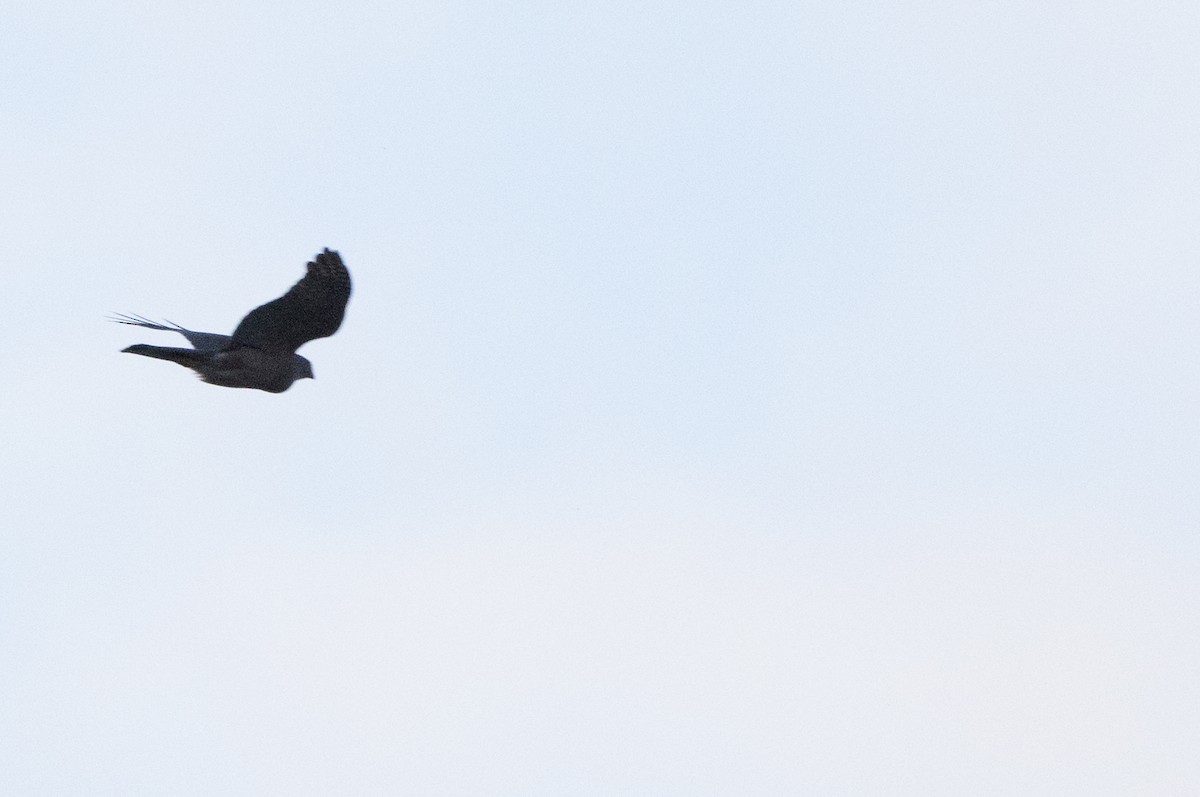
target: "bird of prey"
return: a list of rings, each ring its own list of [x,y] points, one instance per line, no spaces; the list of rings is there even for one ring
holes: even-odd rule
[[[175,362],[196,371],[202,380],[214,385],[256,389],[277,393],[287,390],[296,379],[314,378],[311,362],[295,351],[308,341],[333,335],[341,324],[351,291],[351,278],[338,252],[325,248],[307,267],[306,275],[282,296],[258,307],[245,316],[230,336],[192,331],[171,322],[160,324],[135,315],[116,315],[111,321],[159,330],[180,332],[195,348],[176,348],[139,344],[130,346],[122,351]]]

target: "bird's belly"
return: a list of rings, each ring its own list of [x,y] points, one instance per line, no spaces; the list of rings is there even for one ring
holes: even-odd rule
[[[249,348],[231,350],[214,354],[210,367],[201,375],[205,382],[220,386],[256,389],[277,393],[287,390],[293,382],[291,355],[281,356],[270,354]]]

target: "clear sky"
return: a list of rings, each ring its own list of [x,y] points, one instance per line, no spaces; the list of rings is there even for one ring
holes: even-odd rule
[[[0,793],[16,795],[837,795],[1194,794],[1200,792],[1200,423],[1200,146],[1200,11],[1194,3],[140,2],[6,2],[0,34],[0,220],[4,250],[0,478]],[[105,323],[118,310],[228,334],[247,310],[284,292],[323,246],[340,250],[356,282],[342,331],[303,348],[317,374],[280,395],[209,387],[178,366],[118,353],[133,342],[181,345],[179,336]]]

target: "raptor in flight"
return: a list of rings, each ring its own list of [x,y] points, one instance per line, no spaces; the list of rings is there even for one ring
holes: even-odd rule
[[[350,275],[337,252],[326,248],[307,264],[306,275],[282,296],[258,307],[245,316],[230,336],[192,331],[172,323],[159,324],[135,315],[119,315],[111,319],[119,323],[181,333],[195,348],[164,347],[140,344],[130,346],[122,351],[175,362],[195,370],[202,380],[215,385],[256,389],[277,393],[287,390],[295,380],[314,377],[311,362],[295,351],[308,341],[333,335],[341,324],[351,291]]]

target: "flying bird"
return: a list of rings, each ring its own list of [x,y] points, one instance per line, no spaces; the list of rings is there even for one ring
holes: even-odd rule
[[[115,322],[158,330],[180,332],[194,348],[161,347],[142,344],[131,345],[121,351],[174,362],[194,370],[204,382],[221,386],[258,389],[274,393],[285,392],[297,379],[314,378],[311,361],[295,352],[299,347],[312,340],[333,335],[340,327],[351,291],[351,277],[337,252],[326,248],[309,263],[304,277],[282,296],[258,307],[245,316],[231,335],[197,332],[170,322],[158,324],[140,316],[119,314],[111,319]]]

